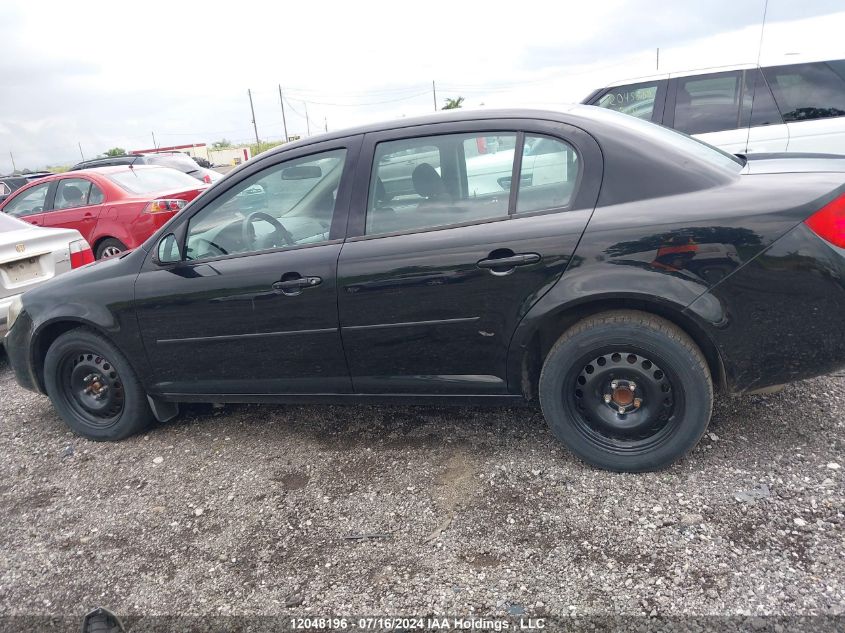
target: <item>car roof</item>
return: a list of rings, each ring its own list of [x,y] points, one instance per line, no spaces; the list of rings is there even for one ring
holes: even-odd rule
[[[432,114],[391,120],[352,127],[313,136],[293,142],[283,144],[260,154],[261,157],[283,153],[295,148],[356,135],[442,123],[480,121],[502,119],[532,119],[568,122],[567,112],[579,106],[575,104],[554,105],[554,109],[461,109],[442,111]]]
[[[652,74],[616,80],[606,84],[601,88],[590,95],[591,98],[598,90],[624,85],[663,80],[671,78],[692,76],[722,72],[753,69],[758,67],[763,68],[786,66],[817,62],[838,61],[837,58],[797,55],[775,62],[758,64],[754,63],[740,63],[728,65],[705,67],[690,69],[676,70],[664,73]]]
[[[126,172],[130,170],[134,171],[151,170],[172,169],[167,167],[159,165],[135,164],[136,165],[124,164],[119,165],[111,165],[96,167],[92,167],[65,172],[61,175],[69,175],[86,174],[84,173],[106,175],[114,173]]]

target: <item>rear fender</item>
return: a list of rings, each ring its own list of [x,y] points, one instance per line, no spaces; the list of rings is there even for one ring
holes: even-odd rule
[[[526,392],[526,359],[531,354],[539,354],[537,361],[541,363],[549,348],[568,327],[587,315],[602,311],[622,308],[639,309],[667,317],[691,330],[685,320],[697,320],[694,316],[684,315],[684,309],[707,290],[706,284],[675,272],[664,270],[647,270],[634,266],[620,266],[607,262],[599,265],[570,268],[560,281],[532,307],[518,325],[510,342],[508,353],[508,387],[510,392]],[[704,336],[704,323],[695,326],[696,333],[688,332],[695,340]],[[719,367],[719,360],[714,358],[712,364]]]

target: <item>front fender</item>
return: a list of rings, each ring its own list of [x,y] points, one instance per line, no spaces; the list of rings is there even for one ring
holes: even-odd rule
[[[146,253],[142,251],[134,251],[124,256],[99,261],[56,278],[25,293],[22,298],[24,309],[32,320],[30,347],[32,367],[39,373],[47,345],[59,334],[71,327],[84,326],[96,331],[113,343],[127,358],[140,378],[149,372],[134,310],[134,283]]]

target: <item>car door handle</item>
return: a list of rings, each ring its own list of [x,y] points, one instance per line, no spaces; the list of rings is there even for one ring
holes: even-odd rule
[[[533,264],[541,261],[541,256],[536,253],[521,253],[501,257],[491,258],[480,260],[477,264],[478,268],[488,269],[494,274],[503,275],[513,271],[514,267]]]
[[[304,289],[314,287],[320,285],[322,281],[321,277],[313,276],[309,276],[307,277],[299,277],[291,279],[280,280],[272,284],[273,289],[278,290],[285,294],[298,294]]]

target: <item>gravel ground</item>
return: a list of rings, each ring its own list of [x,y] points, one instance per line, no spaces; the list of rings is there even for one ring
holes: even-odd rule
[[[719,399],[709,434],[689,458],[661,474],[623,475],[598,471],[576,460],[551,437],[538,410],[416,407],[252,406],[193,406],[175,421],[118,444],[92,443],[70,434],[45,398],[17,388],[4,356],[0,354],[0,614],[79,615],[99,604],[123,614],[272,615],[378,614],[545,615],[645,614],[838,615],[845,613],[845,377],[826,377],[794,385],[777,395]]]

